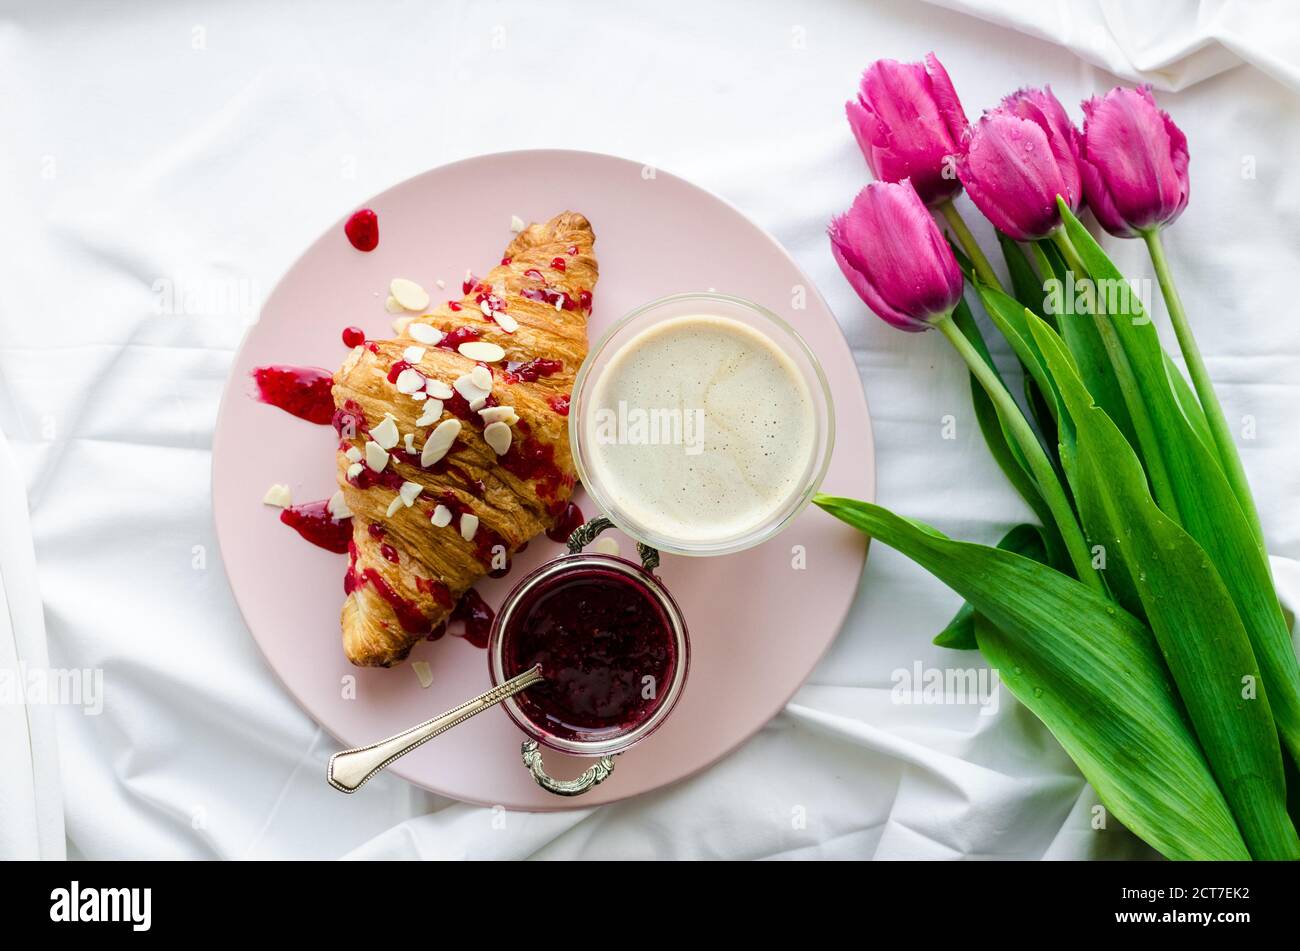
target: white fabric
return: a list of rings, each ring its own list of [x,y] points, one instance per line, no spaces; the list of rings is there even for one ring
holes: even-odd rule
[[[1295,14],[1248,3],[1138,5],[949,1],[992,22],[916,2],[661,2],[651,5],[580,3],[312,4],[9,5],[0,34],[0,79],[7,90],[0,138],[0,422],[17,463],[0,454],[0,484],[26,486],[51,664],[105,671],[103,714],[57,706],[58,741],[1,713],[0,855],[61,854],[51,836],[61,787],[70,855],[89,857],[1117,857],[1147,852],[1116,825],[1095,832],[1092,794],[1044,728],[1006,695],[992,717],[971,706],[911,706],[890,702],[893,670],[981,664],[928,643],[958,604],[942,585],[883,545],[874,546],[858,600],[837,643],[785,712],[746,745],[704,775],[629,802],[556,815],[506,815],[436,798],[388,776],[371,783],[360,798],[337,795],[321,779],[332,744],[278,686],[243,627],[218,562],[209,506],[209,439],[232,351],[276,279],[323,228],[368,195],[437,163],[504,148],[564,146],[625,154],[684,175],[735,203],[788,247],[830,300],[855,351],[875,419],[881,502],[960,537],[990,542],[1026,513],[987,455],[971,414],[965,374],[939,335],[902,335],[872,317],[838,275],[823,229],[869,177],[841,115],[861,68],[881,55],[913,60],[935,49],[972,115],[1018,85],[1050,82],[1068,106],[1116,82],[1094,65],[1153,82],[1191,142],[1193,190],[1190,209],[1168,236],[1170,254],[1229,417],[1254,428],[1241,446],[1275,554],[1300,556],[1300,448],[1293,416],[1300,383],[1300,325],[1287,307],[1300,266],[1300,192],[1289,169],[1300,148]],[[37,594],[8,535],[26,530],[5,518],[0,566],[16,643],[40,656]],[[1152,275],[1140,246],[1107,240],[1130,275]],[[989,230],[962,198],[967,217],[986,240]],[[1081,60],[1042,37],[1062,37]]]

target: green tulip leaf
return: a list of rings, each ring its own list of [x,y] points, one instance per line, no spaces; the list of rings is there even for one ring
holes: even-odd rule
[[[1300,843],[1287,812],[1282,758],[1267,696],[1256,687],[1262,680],[1248,634],[1216,567],[1194,538],[1162,512],[1151,497],[1140,462],[1123,435],[1086,390],[1063,342],[1045,322],[1031,317],[1032,332],[1062,392],[1078,434],[1077,500],[1089,542],[1105,545],[1108,569],[1121,564],[1163,653],[1203,749],[1254,857],[1264,859],[1300,859]]]
[[[989,396],[975,377],[971,374],[969,382],[973,407],[980,430],[995,462],[1043,526],[1044,538],[1051,564],[1067,569],[1069,558],[1054,519],[1034,480],[1015,440],[1003,425]],[[964,298],[958,304],[953,315],[954,322],[989,367],[1002,378]]]
[[[1249,854],[1221,792],[1186,721],[1151,633],[1141,622],[1082,583],[1024,556],[990,547],[956,541],[871,503],[820,495],[813,501],[824,510],[911,558],[969,601],[991,624],[978,626],[979,649],[1014,695],[1046,725],[1092,785],[1109,811],[1133,832],[1170,859],[1247,859]]]
[[[952,649],[969,650],[979,649],[976,640],[976,611],[969,602],[964,602],[947,626],[932,640],[935,645]],[[1042,532],[1038,526],[1026,523],[1014,526],[997,544],[998,548],[1028,557],[1040,563],[1047,564],[1047,554]]]
[[[1178,372],[1172,374],[1154,328],[1134,294],[1123,298],[1126,310],[1108,315],[1130,364],[1155,436],[1156,446],[1169,477],[1173,498],[1160,506],[1200,544],[1217,570],[1244,625],[1263,676],[1262,683],[1284,743],[1293,759],[1300,764],[1300,667],[1273,585],[1267,556],[1206,438],[1202,438],[1184,411],[1188,400],[1177,395]],[[1093,278],[1113,282],[1123,281],[1123,277],[1085,228],[1063,205],[1064,222],[1070,239]]]

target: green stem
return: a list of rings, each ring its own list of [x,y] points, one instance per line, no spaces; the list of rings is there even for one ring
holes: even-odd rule
[[[1179,345],[1208,424],[1224,472],[1250,524],[1260,546],[1264,545],[1263,530],[1238,451],[1206,367],[1189,325],[1184,307],[1174,283],[1158,229],[1153,229],[1143,234]]]
[[[1030,241],[1028,244],[1035,258],[1039,272],[1040,280],[1045,282],[1054,276],[1054,269],[1045,251],[1038,241]]]
[[[1177,502],[1153,425],[1147,412],[1138,381],[1109,316],[1105,313],[1090,274],[1064,229],[1059,227],[1050,236],[1061,251],[1077,280],[1082,282],[1086,297],[1085,306],[1093,316],[1126,407],[1129,413],[1150,480],[1153,494],[1160,508],[1168,515],[1181,524]]]
[[[1023,453],[1043,497],[1056,522],[1079,580],[1104,596],[1108,596],[1100,578],[1092,566],[1089,548],[1052,464],[1020,409],[995,372],[981,357],[974,347],[948,315],[935,323],[956,349],[993,402],[999,414]]]
[[[950,198],[939,206],[939,211],[952,230],[958,242],[971,261],[980,280],[989,286],[1002,290],[1002,286],[994,270],[952,201]]]

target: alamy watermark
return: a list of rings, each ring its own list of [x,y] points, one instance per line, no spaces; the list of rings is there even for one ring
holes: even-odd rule
[[[911,668],[897,668],[891,674],[891,702],[902,705],[978,705],[980,715],[991,716],[997,713],[999,706],[1000,678],[997,670],[988,668],[927,668],[919,661],[915,661]]]
[[[1100,314],[1131,316],[1135,326],[1150,323],[1150,312],[1154,288],[1151,279],[1104,279],[1076,278],[1073,271],[1068,271],[1064,281],[1053,277],[1043,282],[1044,293],[1043,308],[1045,314],[1057,316],[1094,316]]]
[[[595,414],[595,439],[599,445],[657,445],[682,446],[686,455],[699,455],[704,449],[705,414],[702,408],[656,408],[629,407],[626,401],[619,400],[617,407],[600,407]]]
[[[97,716],[103,712],[103,670],[98,668],[53,668],[29,667],[24,660],[15,667],[0,668],[0,705],[57,705],[80,706],[84,715]]]
[[[254,282],[246,278],[199,278],[178,274],[171,277],[159,277],[151,286],[154,312],[159,315],[174,316],[236,317],[249,322],[258,312],[260,303]]]

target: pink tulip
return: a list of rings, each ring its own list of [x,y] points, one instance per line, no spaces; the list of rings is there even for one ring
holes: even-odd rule
[[[1171,224],[1185,209],[1189,196],[1187,139],[1165,111],[1158,109],[1148,86],[1135,89],[1116,87],[1100,99],[1095,97],[1082,103],[1085,119],[1081,151],[1081,171],[1085,196],[1099,223],[1111,234],[1127,238]]]
[[[861,298],[885,321],[906,331],[926,331],[933,321],[949,315],[962,295],[963,277],[957,263],[934,220],[910,182],[899,183],[874,182],[862,189],[847,212],[833,219],[828,231],[837,264]]]
[[[949,157],[958,153],[968,122],[950,78],[932,52],[920,63],[906,64],[886,59],[873,62],[862,76],[857,100],[845,103],[848,121],[874,175],[885,182],[898,182],[909,178],[924,202],[933,208],[956,195],[962,190]]]
[[[1016,240],[1032,240],[1044,237],[1062,224],[1055,199],[1059,194],[1073,211],[1079,207],[1082,191],[1078,154],[1078,134],[1056,97],[1047,89],[1023,89],[1006,97],[998,107],[989,111],[973,126],[963,154],[958,158],[958,173],[976,207],[999,229]]]

